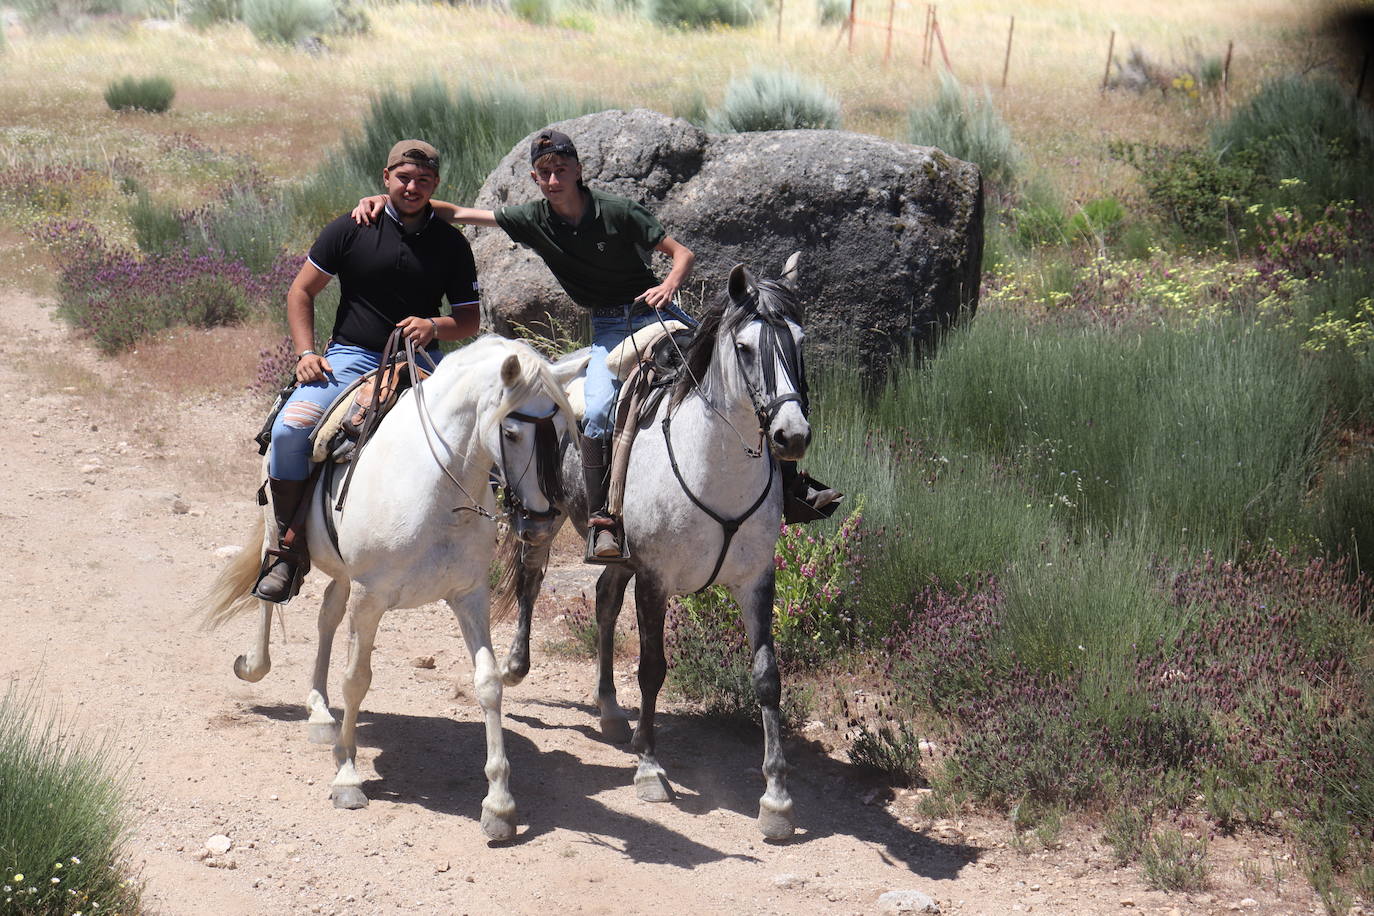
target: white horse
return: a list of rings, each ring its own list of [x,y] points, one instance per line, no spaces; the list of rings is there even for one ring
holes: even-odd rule
[[[639,680],[642,707],[631,745],[640,754],[635,783],[640,799],[664,802],[671,797],[665,773],[655,758],[656,699],[666,674],[664,630],[667,599],[719,584],[728,588],[741,609],[751,649],[753,686],[761,708],[765,742],[765,792],[760,800],[759,825],[766,838],[784,839],[793,835],[792,802],[786,788],[779,709],[781,685],[773,647],[774,557],[782,513],[782,490],[777,460],[801,459],[810,442],[799,308],[792,285],[798,255],[791,256],[780,281],[756,282],[742,265],[732,270],[727,290],[708,311],[687,352],[685,375],[633,442],[623,498],[623,524],[632,556],[628,563],[607,565],[596,585],[599,670],[597,697],[603,734],[618,743],[631,739],[627,715],[617,702],[613,673],[613,634],[626,587],[633,577],[640,638]],[[507,684],[517,683],[528,672],[530,618],[549,552],[547,546],[525,545],[513,579],[520,611],[517,633],[502,672]],[[569,515],[581,526],[587,517],[577,450],[568,448],[562,469]]]
[[[308,705],[311,740],[333,744],[337,771],[330,791],[336,807],[359,808],[368,803],[355,762],[358,713],[371,681],[370,657],[383,612],[445,599],[456,615],[473,662],[475,691],[486,720],[488,792],[482,803],[481,826],[488,837],[499,840],[514,836],[517,815],[509,789],[501,720],[502,684],[491,645],[488,584],[496,537],[495,502],[488,476],[498,466],[519,517],[512,524],[529,544],[542,544],[552,537],[556,492],[544,492],[556,478],[558,440],[567,434],[570,411],[562,387],[580,367],[573,362],[555,370],[527,345],[488,335],[443,359],[432,376],[407,392],[378,427],[356,462],[346,504],[336,511],[335,500],[342,475],[324,478],[315,490],[306,520],[312,563],[330,578],[318,615],[319,641]],[[257,682],[270,670],[269,635],[274,605],[250,598],[267,529],[263,520],[248,548],[220,574],[207,601],[207,623],[213,627],[259,604],[259,626],[254,646],[233,664],[239,678]],[[343,688],[345,703],[342,726],[336,729],[327,701],[327,679],[333,636],[346,611],[350,618],[350,650]]]

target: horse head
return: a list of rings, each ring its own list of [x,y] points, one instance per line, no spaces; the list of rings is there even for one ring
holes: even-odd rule
[[[559,471],[563,445],[574,420],[562,388],[581,369],[577,364],[550,365],[526,345],[511,343],[514,349],[501,365],[503,395],[497,447],[492,451],[499,456],[498,473],[504,485],[505,503],[513,533],[521,543],[542,547],[559,528],[559,503],[565,499]]]
[[[807,415],[809,406],[802,348],[805,336],[800,323],[802,317],[794,284],[800,253],[793,253],[778,280],[756,281],[746,266],[739,264],[731,270],[727,290],[729,301],[722,314],[718,348],[730,347],[734,355],[734,364],[774,455],[783,460],[797,460],[804,456],[812,437]]]

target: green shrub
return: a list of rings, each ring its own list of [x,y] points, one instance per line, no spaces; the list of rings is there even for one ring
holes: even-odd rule
[[[1369,168],[1374,142],[1374,120],[1364,106],[1351,104],[1349,90],[1326,78],[1285,77],[1266,83],[1250,101],[1212,131],[1212,147],[1223,164],[1237,163],[1266,177],[1266,201],[1295,204],[1314,209],[1337,201],[1351,201],[1366,207],[1374,203],[1374,169]]]
[[[133,226],[135,239],[139,249],[148,254],[166,253],[186,245],[186,228],[178,211],[174,206],[154,200],[146,190],[140,189],[128,206],[128,216]]]
[[[850,4],[844,0],[816,0],[816,11],[817,23],[823,27],[834,26],[846,22],[849,16]]]
[[[124,13],[125,0],[17,0],[12,5],[23,21],[31,25],[55,28],[70,28],[80,25],[84,20],[97,16]]]
[[[839,104],[822,86],[787,71],[754,69],[747,76],[734,79],[727,85],[722,105],[708,115],[707,128],[717,132],[739,132],[796,129],[837,129],[840,124]]]
[[[33,693],[20,693],[12,686],[0,701],[0,852],[6,913],[140,912],[140,886],[130,878],[130,864],[125,848],[130,833],[127,784],[128,763],[109,742],[97,742],[71,733],[69,724],[36,705]]]
[[[920,739],[908,721],[900,721],[871,727],[863,725],[852,740],[848,753],[851,761],[856,767],[882,775],[893,785],[903,787],[924,785],[926,781],[921,760]]]
[[[147,78],[123,77],[112,82],[105,90],[104,97],[109,108],[116,111],[129,110],[139,110],[157,113],[168,111],[175,96],[175,90],[170,80],[165,77],[156,76]]]
[[[1151,886],[1161,890],[1189,892],[1203,890],[1208,885],[1207,841],[1205,836],[1193,839],[1174,829],[1167,829],[1157,834],[1146,843],[1141,851],[1141,859],[1147,880]]]
[[[216,202],[190,215],[190,243],[193,250],[215,252],[245,265],[256,274],[266,273],[280,256],[292,237],[293,215],[289,200],[265,194],[244,185],[231,185]]]
[[[442,155],[443,167],[437,199],[469,204],[496,164],[523,138],[542,126],[602,108],[595,102],[533,96],[514,89],[486,89],[467,86],[451,91],[438,81],[426,81],[405,90],[384,90],[372,98],[362,131],[345,138],[342,149],[331,154],[309,181],[292,193],[291,204],[301,233],[313,237],[326,222],[353,208],[360,197],[380,192],[380,177],[387,152],[398,138],[419,137],[433,143]]]
[[[557,0],[512,0],[511,7],[512,11],[519,18],[537,25],[549,25],[554,21],[558,10]]]
[[[1070,238],[1099,240],[1105,244],[1113,241],[1126,217],[1125,207],[1115,198],[1097,198],[1084,203],[1069,220],[1065,232]]]
[[[1020,156],[1008,126],[997,111],[986,88],[981,99],[963,88],[949,72],[943,72],[937,98],[930,106],[910,110],[907,137],[908,142],[917,145],[937,147],[952,156],[979,165],[985,179],[1004,192],[1014,187]]]
[[[1328,467],[1322,476],[1322,484],[1317,492],[1311,511],[1313,533],[1331,553],[1352,558],[1366,574],[1374,573],[1374,451],[1367,450],[1342,464]]]
[[[191,0],[186,5],[185,17],[194,28],[203,30],[220,23],[239,21],[242,17],[242,0]]]
[[[254,36],[262,42],[293,45],[305,39],[329,31],[337,14],[333,0],[241,0],[242,19]]]
[[[1206,244],[1235,239],[1241,228],[1254,222],[1246,214],[1248,205],[1260,194],[1265,183],[1254,151],[1238,151],[1224,157],[1205,150],[1170,147],[1158,144],[1115,142],[1108,145],[1112,156],[1133,166],[1139,171],[1147,198],[1159,217]]]
[[[762,14],[758,0],[645,0],[645,12],[649,19],[666,28],[703,29],[718,25],[739,27],[751,25]]]

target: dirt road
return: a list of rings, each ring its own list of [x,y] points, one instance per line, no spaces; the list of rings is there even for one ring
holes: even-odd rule
[[[0,292],[0,516],[10,533],[8,562],[0,570],[0,679],[36,685],[84,730],[113,735],[132,758],[137,824],[132,847],[151,911],[172,916],[256,914],[529,913],[878,913],[886,891],[917,890],[936,900],[943,913],[1307,913],[1319,910],[1282,848],[1220,840],[1213,844],[1215,887],[1193,897],[1148,891],[1135,871],[1116,869],[1092,830],[1066,830],[1060,850],[1028,854],[1011,849],[1005,821],[930,822],[917,816],[912,794],[876,792],[810,732],[788,743],[799,832],[788,844],[766,844],[753,823],[762,789],[760,736],[728,733],[668,706],[660,734],[660,756],[679,795],[673,804],[647,805],[633,795],[633,756],[600,740],[590,706],[591,662],[552,653],[547,643],[564,637],[557,608],[592,582],[593,571],[571,562],[558,568],[558,591],[541,599],[532,676],[505,694],[506,741],[522,826],[514,842],[489,846],[478,827],[484,749],[467,657],[452,617],[440,606],[393,612],[384,619],[360,733],[359,763],[372,804],[363,811],[334,810],[327,790],[333,771],[329,748],[307,743],[303,712],[321,583],[313,579],[274,635],[274,671],[256,685],[235,680],[231,660],[247,646],[253,621],[245,618],[211,635],[199,630],[194,607],[227,550],[241,543],[252,517],[257,459],[247,442],[263,405],[248,397],[178,405],[107,366],[55,324],[41,303]],[[624,664],[622,702],[637,702],[631,663]],[[1257,887],[1239,864],[1257,860],[1266,879]],[[211,854],[205,843],[216,834],[230,839],[228,852]],[[69,358],[74,370],[34,369]],[[111,408],[113,386],[129,409]],[[510,636],[497,632],[498,653]]]

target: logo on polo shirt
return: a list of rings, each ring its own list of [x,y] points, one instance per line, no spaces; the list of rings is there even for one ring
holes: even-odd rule
[[[607,244],[603,241],[597,243],[596,247],[600,252],[604,252]]]

